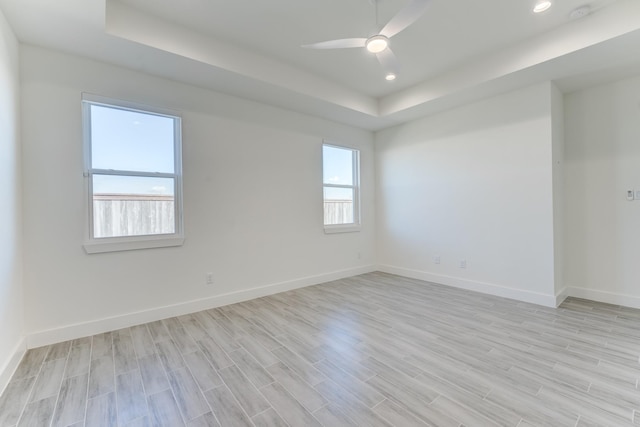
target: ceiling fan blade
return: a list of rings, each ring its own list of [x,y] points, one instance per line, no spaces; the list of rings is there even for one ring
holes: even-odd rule
[[[381,52],[377,53],[376,56],[378,60],[387,74],[391,73],[394,74],[398,74],[399,64],[395,55],[390,48],[387,48]]]
[[[328,49],[347,48],[351,48],[364,47],[367,39],[365,38],[350,38],[348,39],[341,39],[328,41],[305,45],[302,45],[303,48],[320,49]]]
[[[422,16],[431,0],[410,0],[410,2],[393,17],[384,27],[379,33],[389,38],[404,30]]]

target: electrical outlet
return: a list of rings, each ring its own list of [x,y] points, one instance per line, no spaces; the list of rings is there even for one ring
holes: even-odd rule
[[[433,261],[435,264],[439,264],[441,263],[441,259],[440,255],[437,255],[433,257]]]
[[[461,260],[460,263],[460,268],[462,269],[466,269],[467,267],[467,261],[465,260]]]
[[[210,273],[206,273],[206,284],[208,285],[212,285],[213,283],[213,273],[209,272]]]

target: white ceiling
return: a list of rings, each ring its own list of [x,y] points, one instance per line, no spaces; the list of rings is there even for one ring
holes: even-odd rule
[[[517,43],[566,23],[571,10],[584,4],[584,0],[562,0],[544,15],[531,14],[532,0],[432,0],[427,12],[413,25],[393,38],[391,46],[403,67],[398,80],[390,84],[383,79],[384,74],[375,57],[363,49],[345,49],[322,51],[302,49],[301,44],[340,38],[366,37],[376,34],[386,22],[407,4],[409,0],[378,0],[378,25],[373,0],[275,0],[267,1],[245,0],[190,0],[186,1],[122,0],[123,4],[243,48],[275,58],[283,62],[317,74],[370,96],[380,97],[438,75],[473,58]],[[595,0],[598,5],[611,4],[614,0]]]
[[[374,0],[180,0],[0,0],[0,6],[21,41],[74,53],[185,82],[370,129],[377,129],[507,90],[545,80],[555,80],[563,90],[574,90],[583,86],[638,73],[640,65],[640,0],[591,0],[592,15],[571,22],[569,12],[585,4],[585,0],[556,0],[550,11],[536,15],[531,12],[534,0],[433,0],[423,17],[390,41],[401,67],[397,81],[387,82],[375,57],[364,49],[317,50],[303,49],[299,45],[332,39],[375,35],[409,0],[378,0],[378,24]]]

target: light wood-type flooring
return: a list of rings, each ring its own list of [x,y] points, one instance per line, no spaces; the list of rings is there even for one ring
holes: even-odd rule
[[[640,424],[640,310],[570,298],[557,310],[381,273],[373,273],[31,350],[29,351],[0,399],[0,426],[284,426],[522,426],[631,426]]]

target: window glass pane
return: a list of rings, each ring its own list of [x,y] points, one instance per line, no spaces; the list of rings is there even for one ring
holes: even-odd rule
[[[324,187],[324,225],[350,224],[354,223],[354,190],[349,188],[340,188]]]
[[[92,168],[150,172],[174,173],[174,119],[166,117],[97,105],[91,105],[91,154]]]
[[[323,146],[323,179],[325,184],[353,185],[353,150],[349,149],[345,149],[328,146]]]
[[[174,178],[135,177],[127,176],[93,175],[93,226],[95,238],[133,236],[175,233],[175,211]]]

